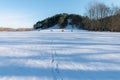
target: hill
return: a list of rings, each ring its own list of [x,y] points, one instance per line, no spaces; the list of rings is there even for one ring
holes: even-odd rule
[[[90,18],[86,16],[82,16],[77,14],[70,14],[64,13],[62,14],[58,14],[51,17],[49,17],[41,21],[39,21],[35,24],[34,25],[34,29],[47,29],[56,25],[60,26],[58,28],[58,29],[62,29],[66,28],[66,27],[68,24],[74,26],[75,26],[79,29],[83,29],[91,31],[107,31],[116,32],[120,32],[120,14],[109,16],[99,19],[95,20],[96,19],[90,19]]]
[[[83,28],[84,25],[83,20],[87,18],[86,17],[75,14],[70,14],[65,13],[61,14],[58,14],[51,17],[45,19],[41,21],[39,21],[34,25],[34,29],[46,29],[54,26],[57,25],[59,26],[58,29],[63,29],[67,27],[67,25],[69,25],[76,26],[78,29]]]

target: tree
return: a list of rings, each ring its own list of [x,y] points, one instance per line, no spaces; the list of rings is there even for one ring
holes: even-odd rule
[[[67,24],[67,18],[68,14],[64,14],[66,13],[62,14],[61,14],[59,18],[58,25],[59,23],[60,28],[64,28]]]
[[[88,6],[87,11],[87,16],[91,19],[91,23],[90,26],[95,28],[92,29],[97,30],[102,30],[106,29],[106,23],[105,22],[107,21],[103,21],[106,19],[103,19],[109,16],[110,16],[110,8],[106,5],[103,3],[94,2],[94,3]]]

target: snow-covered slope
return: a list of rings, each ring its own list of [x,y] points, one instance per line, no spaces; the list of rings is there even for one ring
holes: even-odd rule
[[[84,31],[86,30],[80,29],[78,29],[77,26],[73,25],[74,26],[70,25],[67,25],[64,29],[60,29],[60,26],[58,25],[56,25],[47,29],[43,29],[43,30],[38,29],[38,31],[47,32],[69,32],[73,31],[71,32],[76,31]]]
[[[41,32],[36,31],[33,31],[29,32],[1,32],[0,35],[0,80],[120,80],[120,33],[100,32],[75,32],[77,31],[71,32],[49,32],[39,31]]]

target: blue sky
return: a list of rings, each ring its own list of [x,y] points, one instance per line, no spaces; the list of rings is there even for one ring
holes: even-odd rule
[[[15,28],[24,27],[32,27],[34,23],[35,24],[38,21],[42,20],[46,18],[54,15],[60,13],[69,13],[69,14],[73,13],[77,14],[84,15],[85,11],[86,6],[87,8],[88,3],[95,1],[102,2],[108,5],[115,4],[113,5],[118,5],[120,4],[120,0],[0,0],[0,27],[11,27]]]

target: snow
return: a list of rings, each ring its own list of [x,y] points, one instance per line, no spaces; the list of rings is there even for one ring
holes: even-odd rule
[[[60,29],[60,26],[57,24],[47,29],[42,29],[44,30],[38,29],[38,31],[47,32],[73,32],[74,30],[78,32],[81,31],[81,32],[84,31],[85,33],[86,30],[76,28],[78,27],[74,25],[73,26],[71,25],[67,25],[64,29]]]
[[[106,32],[91,32],[74,29],[72,33],[70,29],[67,28],[63,33],[60,29],[52,28],[55,31],[49,31],[52,29],[43,30],[39,31],[19,32],[0,32],[0,80],[120,80],[120,33]]]
[[[48,28],[49,29],[59,29],[61,27],[57,24],[52,27]]]

